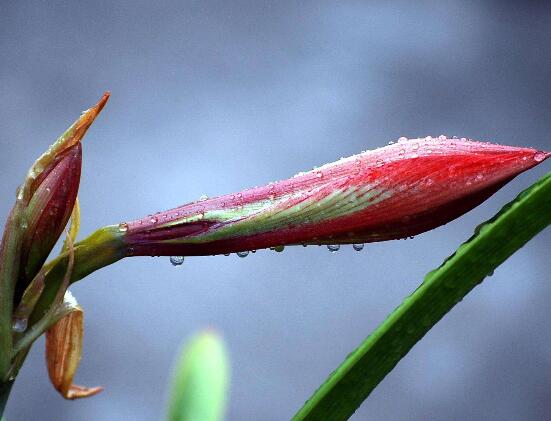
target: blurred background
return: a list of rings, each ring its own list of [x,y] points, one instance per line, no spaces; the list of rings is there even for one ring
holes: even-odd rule
[[[551,150],[551,6],[545,2],[412,2],[226,1],[105,1],[83,2],[2,0],[0,6],[0,220],[7,216],[18,185],[33,160],[108,89],[112,99],[85,138],[83,175],[80,192],[83,237],[101,226],[128,220],[198,199],[203,194],[213,196],[267,183],[364,150],[379,147],[401,136],[454,135]],[[187,258],[182,266],[173,267],[167,258],[132,258],[99,271],[71,288],[86,311],[85,353],[75,383],[106,386],[104,393],[87,400],[65,402],[49,384],[44,363],[43,339],[36,343],[17,381],[7,411],[7,420],[151,420],[164,418],[170,367],[181,342],[202,327],[214,327],[224,335],[233,364],[228,420],[288,420],[332,370],[420,283],[425,273],[439,265],[484,220],[550,169],[547,163],[517,178],[482,206],[446,226],[409,240],[367,245],[361,253],[344,246],[334,255],[322,247],[288,248],[282,254],[263,250],[244,259],[233,256]],[[453,310],[401,362],[354,415],[355,420],[548,420],[551,412],[550,232],[548,229],[519,251]]]

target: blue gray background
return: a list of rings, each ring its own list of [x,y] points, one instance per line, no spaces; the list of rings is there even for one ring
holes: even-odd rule
[[[384,144],[401,136],[454,135],[551,150],[551,8],[544,2],[296,2],[106,1],[83,2],[3,0],[0,4],[0,219],[7,216],[16,188],[32,161],[84,110],[110,89],[111,100],[85,140],[85,158],[80,193],[83,215],[82,236],[101,226],[131,219],[197,199],[202,194],[213,196],[287,177],[299,171]],[[105,386],[105,392],[90,400],[64,402],[47,382],[42,340],[36,344],[16,384],[7,412],[7,420],[142,420],[163,419],[170,366],[181,342],[199,329],[215,326],[224,336],[231,355],[233,373],[228,420],[287,420],[344,357],[435,267],[472,233],[473,227],[550,169],[547,163],[519,177],[478,209],[446,226],[410,240],[368,245],[360,254],[347,247],[334,255],[320,247],[286,249],[284,253],[261,251],[244,259],[234,256],[188,258],[182,267],[172,267],[167,258],[133,258],[99,271],[71,288],[86,310],[85,352],[76,383]],[[455,308],[405,358],[355,414],[355,420],[545,420],[551,417],[550,232],[544,232],[521,250]]]

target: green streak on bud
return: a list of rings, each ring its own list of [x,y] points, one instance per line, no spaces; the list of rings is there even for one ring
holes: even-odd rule
[[[285,196],[275,201],[265,200],[245,205],[236,209],[207,211],[203,216],[204,220],[213,220],[227,223],[227,225],[212,232],[181,240],[177,239],[165,241],[168,243],[189,243],[194,244],[262,233],[284,228],[292,225],[303,224],[314,224],[326,222],[358,212],[389,198],[392,196],[392,191],[382,191],[370,185],[359,187],[349,187],[343,190],[332,191],[324,197],[320,197],[321,192],[311,191],[307,193],[300,192]],[[184,223],[191,222],[193,218],[186,218],[163,226],[173,226]],[[291,204],[302,197],[306,198],[297,204]]]

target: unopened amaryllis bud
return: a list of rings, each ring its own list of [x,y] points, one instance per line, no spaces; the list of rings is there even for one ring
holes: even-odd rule
[[[44,155],[38,159],[29,172],[26,182],[19,190],[20,199],[24,201],[25,205],[22,210],[20,226],[23,231],[23,236],[20,259],[21,267],[16,294],[16,298],[39,271],[64,229],[72,212],[78,192],[80,177],[82,157],[82,147],[80,142],[88,129],[105,104],[109,95],[105,94],[96,106],[84,112],[81,116],[66,132]]]
[[[103,387],[84,387],[73,384],[73,379],[76,373],[81,357],[84,325],[83,318],[83,310],[79,307],[75,307],[74,310],[62,318],[49,329],[46,333],[46,360],[49,376],[53,385],[65,399],[74,399],[88,397],[96,394],[102,391]]]
[[[551,154],[532,149],[506,146],[441,136],[436,138],[404,139],[383,148],[365,152],[297,175],[290,179],[228,195],[202,200],[131,222],[120,224],[119,229],[123,233],[128,255],[164,255],[177,256],[217,254],[301,244],[353,244],[404,238],[424,232],[451,221],[478,205],[517,175],[547,159]]]
[[[17,305],[25,289],[37,274],[65,226],[73,208],[79,183],[81,152],[80,142],[88,129],[107,101],[109,94],[105,93],[97,105],[83,113],[80,117],[31,167],[24,182],[17,191],[16,202],[7,220],[0,245],[0,355],[11,355],[13,344],[11,331],[13,305]],[[5,378],[9,370],[10,358],[0,358],[0,379]]]

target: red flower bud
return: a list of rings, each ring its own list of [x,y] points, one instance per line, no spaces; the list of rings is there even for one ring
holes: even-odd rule
[[[81,143],[77,143],[64,151],[54,161],[41,175],[34,184],[38,184],[25,211],[25,229],[27,233],[24,238],[21,257],[22,278],[28,281],[33,278],[40,269],[63,231],[71,214],[77,196],[81,171],[82,153]]]
[[[86,132],[107,101],[110,94],[106,93],[96,105],[83,113],[80,117],[32,166],[25,181],[18,191],[16,204],[12,213],[18,218],[19,223],[17,227],[12,227],[8,225],[6,229],[18,229],[21,242],[19,252],[19,271],[18,280],[15,291],[15,302],[19,300],[23,291],[41,268],[61,234],[67,223],[74,206],[78,191],[80,178],[82,155],[81,141]]]
[[[172,210],[120,225],[120,230],[124,232],[128,255],[205,255],[301,244],[345,244],[371,242],[403,238],[424,232],[451,221],[481,203],[518,174],[544,161],[550,154],[532,149],[504,146],[441,136],[437,138],[408,139],[402,138],[395,144],[356,155],[295,176],[290,179],[228,195],[194,202]]]

